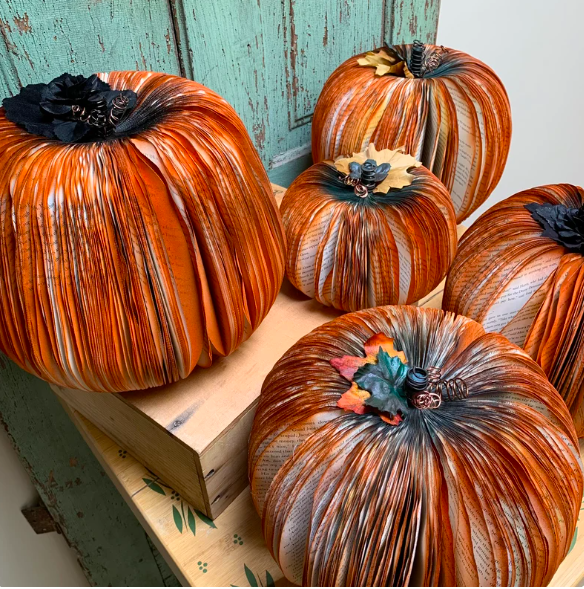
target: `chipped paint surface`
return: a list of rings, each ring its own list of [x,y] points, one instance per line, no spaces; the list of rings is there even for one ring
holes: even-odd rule
[[[151,0],[145,2],[106,0],[82,0],[75,2],[68,0],[4,0],[0,5],[0,97],[16,93],[20,85],[47,81],[64,72],[89,74],[95,72],[122,69],[145,69],[180,74],[180,68],[175,46],[171,12],[167,0]]]

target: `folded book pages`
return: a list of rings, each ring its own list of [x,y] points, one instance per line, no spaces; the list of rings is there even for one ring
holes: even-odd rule
[[[47,84],[30,85],[4,103],[0,116],[0,294],[1,305],[0,350],[25,369],[50,382],[70,388],[114,392],[159,386],[186,377],[196,365],[209,366],[213,355],[227,355],[252,333],[268,312],[278,292],[284,272],[284,232],[267,175],[240,118],[224,99],[200,84],[175,76],[149,72],[116,72],[89,77],[64,75]]]
[[[511,111],[505,88],[494,72],[482,62],[460,51],[416,42],[412,45],[397,45],[352,57],[335,70],[326,82],[316,105],[312,125],[312,151],[314,163],[363,150],[371,141],[379,148],[403,148],[418,159],[444,183],[451,195],[458,221],[462,221],[484,202],[497,185],[506,163],[511,137]]]
[[[433,309],[388,306],[352,313],[321,326],[302,338],[279,360],[264,382],[250,439],[249,472],[253,500],[260,515],[268,548],[290,582],[311,586],[546,586],[570,548],[582,499],[583,481],[577,439],[567,408],[538,365],[526,353],[499,334],[488,334],[474,320]]]
[[[293,182],[283,198],[281,208],[288,246],[287,275],[295,287],[326,305],[348,311],[389,304],[410,303],[418,300],[433,290],[444,277],[456,251],[457,235],[455,214],[446,189],[436,177],[412,157],[397,150],[377,150],[371,144],[365,151],[350,157],[313,165]]]
[[[448,276],[443,303],[444,309],[463,314],[482,323],[487,331],[499,332],[524,349],[543,368],[551,382],[562,396],[572,414],[578,436],[584,437],[584,189],[567,184],[541,186],[521,192],[495,205],[481,216],[462,237],[459,250]]]

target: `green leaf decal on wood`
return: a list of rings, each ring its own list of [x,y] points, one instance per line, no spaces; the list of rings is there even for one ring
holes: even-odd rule
[[[217,527],[213,521],[211,519],[201,512],[197,510],[195,510],[196,515],[206,524],[210,527],[216,529]]]
[[[244,564],[245,573],[249,583],[251,587],[258,587],[259,585],[257,581],[255,576],[249,568]]]
[[[183,520],[181,515],[177,508],[173,504],[173,514],[174,522],[176,526],[180,533],[182,533],[183,529]]]
[[[166,494],[163,488],[154,481],[150,479],[144,478],[143,479],[144,483],[152,490],[162,495],[166,495]]]
[[[188,511],[188,526],[195,537],[196,534],[196,520],[194,515],[189,506]]]
[[[275,587],[275,583],[270,573],[266,569],[266,586],[269,587]]]

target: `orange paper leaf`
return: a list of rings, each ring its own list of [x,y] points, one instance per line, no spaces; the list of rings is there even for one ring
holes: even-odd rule
[[[352,381],[354,375],[357,370],[364,365],[370,363],[375,363],[377,360],[377,354],[380,347],[391,357],[398,356],[403,363],[408,363],[404,353],[395,349],[393,338],[390,338],[384,334],[380,333],[368,339],[364,344],[365,357],[353,356],[346,356],[331,359],[330,363],[341,375],[349,381]]]
[[[365,401],[370,397],[370,393],[359,388],[357,384],[353,381],[351,388],[343,394],[337,403],[337,406],[347,411],[351,411],[358,414],[362,414],[366,413]]]

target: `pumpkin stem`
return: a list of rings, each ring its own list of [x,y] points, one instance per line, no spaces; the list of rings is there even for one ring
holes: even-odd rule
[[[449,380],[441,379],[440,369],[433,367],[428,368],[427,370],[420,367],[413,367],[409,371],[405,381],[405,388],[408,400],[412,405],[418,409],[437,409],[441,405],[443,401],[455,401],[462,400],[468,397],[468,388],[464,380],[460,378],[456,378]]]
[[[367,159],[362,165],[357,162],[352,162],[349,166],[350,173],[344,179],[345,184],[354,187],[356,196],[365,197],[379,184],[386,178],[391,168],[390,163],[385,163],[378,166],[376,161],[372,159]]]
[[[417,78],[422,77],[422,72],[423,58],[425,50],[425,46],[420,40],[415,40],[413,43],[410,61],[409,69],[412,74]]]

